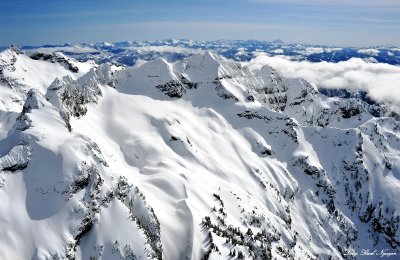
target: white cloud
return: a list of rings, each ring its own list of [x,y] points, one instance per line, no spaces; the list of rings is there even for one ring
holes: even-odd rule
[[[136,50],[140,52],[155,52],[164,53],[162,52],[168,53],[172,53],[191,54],[197,54],[205,52],[199,49],[195,49],[182,47],[172,46],[162,45],[164,46],[150,46],[132,47],[128,47],[125,49],[131,49]]]
[[[371,48],[369,49],[361,49],[357,51],[358,53],[363,54],[374,56],[378,56],[380,52],[380,51],[376,49],[371,49]]]
[[[235,56],[237,56],[246,55],[247,53],[245,48],[238,48],[236,53]]]
[[[369,63],[361,59],[355,58],[345,61],[337,63],[324,62],[314,63],[306,61],[294,61],[287,58],[289,57],[272,57],[265,55],[259,55],[248,64],[253,69],[257,69],[264,65],[269,65],[275,68],[281,74],[286,77],[293,78],[303,78],[321,87],[332,88],[339,88],[363,90],[372,98],[377,101],[388,101],[400,105],[400,67],[381,63]]]
[[[312,54],[319,54],[324,53],[324,49],[319,47],[307,47],[304,52],[304,53],[309,55]]]
[[[276,49],[270,52],[273,52],[271,53],[279,54],[283,54],[284,52],[284,50],[282,49]]]
[[[79,53],[87,53],[98,52],[98,50],[89,47],[73,46],[68,46],[64,47],[44,47],[33,49],[32,50],[43,52],[60,52]]]

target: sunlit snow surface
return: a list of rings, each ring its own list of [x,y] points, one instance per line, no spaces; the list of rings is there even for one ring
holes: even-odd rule
[[[8,49],[0,53],[0,253],[0,259],[185,259],[229,259],[241,256],[248,259],[312,259],[345,258],[346,253],[367,248],[399,254],[400,238],[399,224],[400,148],[399,118],[388,104],[369,104],[355,98],[328,97],[319,93],[317,86],[303,79],[286,78],[257,58],[247,62],[229,60],[211,52],[186,51],[183,47],[179,50],[184,57],[172,61],[163,55],[133,67],[77,61],[63,54],[35,60],[17,50]],[[73,46],[75,53],[88,53],[93,44],[80,52]]]

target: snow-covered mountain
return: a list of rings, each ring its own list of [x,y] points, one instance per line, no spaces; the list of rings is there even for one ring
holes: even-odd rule
[[[329,97],[320,93],[317,86],[302,79],[290,79],[283,77],[271,67],[261,64],[255,59],[245,62],[232,61],[210,52],[191,53],[173,62],[161,57],[133,67],[122,67],[106,63],[80,62],[61,53],[37,51],[28,55],[11,47],[0,53],[0,232],[0,259],[7,259],[332,259],[353,258],[352,253],[367,249],[381,253],[400,255],[400,155],[400,125],[395,114],[382,105],[355,98]]]

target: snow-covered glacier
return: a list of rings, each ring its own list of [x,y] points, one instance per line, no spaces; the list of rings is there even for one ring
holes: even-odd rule
[[[233,61],[211,52],[194,53],[173,61],[158,57],[133,67],[104,63],[100,65],[90,61],[80,62],[61,53],[37,52],[29,56],[13,47],[0,52],[0,259],[307,259],[363,259],[353,253],[367,249],[376,252],[375,259],[383,252],[399,257],[400,251],[400,132],[399,115],[387,104],[369,103],[357,98],[329,97],[320,93],[317,86],[303,79],[284,78],[273,68],[254,59],[246,62]]]

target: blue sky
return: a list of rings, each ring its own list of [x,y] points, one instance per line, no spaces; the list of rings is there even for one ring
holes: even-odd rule
[[[180,38],[202,40],[239,39],[273,40],[278,38],[291,43],[297,42],[344,46],[365,46],[385,44],[392,44],[400,46],[400,0],[394,0],[248,0],[205,0],[201,1],[187,0],[107,0],[80,0],[0,0],[0,45],[26,45],[53,44],[69,42],[88,42],[165,39],[170,38]]]

